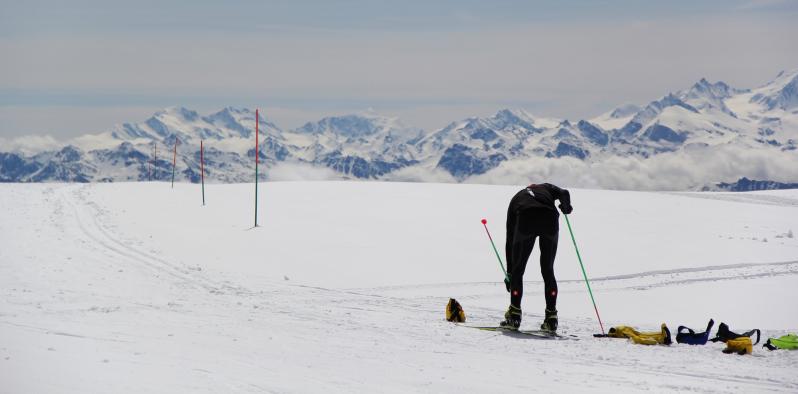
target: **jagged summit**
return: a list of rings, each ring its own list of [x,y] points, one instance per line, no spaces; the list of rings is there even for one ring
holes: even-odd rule
[[[641,111],[642,109],[641,107],[635,104],[625,104],[618,107],[611,111],[612,112],[608,115],[612,118],[618,119],[619,118],[625,118],[633,115]]]
[[[172,106],[164,109],[155,113],[153,117],[158,118],[170,117],[188,121],[192,122],[199,119],[199,115],[196,111],[188,109],[184,107],[180,106]]]
[[[176,138],[183,142],[193,142],[198,143],[199,140],[224,140],[234,138],[248,138],[253,135],[255,127],[255,111],[245,108],[227,107],[219,111],[206,116],[200,116],[196,111],[181,107],[169,107],[158,112],[143,122],[137,123],[125,123],[111,131],[111,136],[120,140],[146,139],[170,143]],[[260,119],[261,133],[271,132],[279,134],[281,130],[273,123],[266,120],[261,114]]]
[[[688,89],[678,94],[679,99],[696,109],[716,109],[736,118],[736,114],[726,106],[725,100],[737,94],[745,93],[746,90],[733,88],[727,84],[721,81],[710,83],[707,79],[703,78]]]
[[[382,132],[394,131],[408,129],[397,118],[381,116],[372,111],[364,111],[360,113],[325,117],[317,121],[307,123],[301,127],[296,129],[295,132],[314,134],[332,133],[337,135],[355,138],[372,135]]]
[[[798,68],[793,70],[780,72],[776,79],[767,84],[762,87],[755,90],[755,94],[751,98],[751,102],[757,103],[763,105],[766,109],[771,110],[777,109],[789,111],[798,108]]]
[[[720,81],[711,84],[707,79],[703,78],[697,82],[689,89],[685,95],[687,97],[709,97],[721,99],[730,97],[735,94],[743,93],[746,90],[732,88],[724,82]]]

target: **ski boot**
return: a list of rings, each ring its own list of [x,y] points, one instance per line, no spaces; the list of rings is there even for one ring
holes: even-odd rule
[[[520,326],[521,322],[521,318],[522,312],[520,308],[510,305],[505,315],[505,320],[499,323],[500,327],[513,330],[517,330]]]
[[[546,309],[545,314],[544,322],[542,323],[540,327],[542,331],[552,332],[556,332],[558,325],[558,318],[556,310],[552,310]]]

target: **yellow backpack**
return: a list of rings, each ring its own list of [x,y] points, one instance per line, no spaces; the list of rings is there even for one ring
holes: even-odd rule
[[[727,354],[736,353],[740,355],[751,354],[752,352],[752,342],[750,337],[742,336],[734,339],[730,339],[726,341],[727,347],[722,351]]]
[[[461,323],[466,321],[465,314],[460,304],[454,299],[450,298],[445,310],[446,314],[446,320],[452,322],[457,322]]]

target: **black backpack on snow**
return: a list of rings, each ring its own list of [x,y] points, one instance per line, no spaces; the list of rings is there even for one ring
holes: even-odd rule
[[[677,343],[680,343],[694,345],[705,345],[710,335],[711,330],[714,324],[714,320],[710,319],[707,326],[706,331],[701,333],[695,333],[695,331],[687,327],[683,326],[678,327],[676,339]]]
[[[754,329],[746,332],[742,334],[738,334],[730,331],[728,325],[724,323],[721,323],[715,338],[711,339],[712,342],[716,342],[721,341],[725,343],[730,340],[742,337],[751,337],[755,332],[757,336],[756,341],[752,344],[755,345],[760,341],[760,329]]]

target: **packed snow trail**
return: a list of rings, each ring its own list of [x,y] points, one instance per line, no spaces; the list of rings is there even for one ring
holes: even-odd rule
[[[708,392],[797,391],[798,381],[793,372],[798,352],[768,352],[757,346],[752,357],[722,355],[722,345],[643,347],[621,340],[590,338],[598,329],[573,256],[563,245],[555,268],[561,281],[560,316],[562,329],[579,336],[581,341],[538,341],[462,328],[442,320],[447,297],[459,298],[471,324],[496,324],[507,304],[507,295],[478,221],[480,214],[459,218],[477,207],[490,207],[491,223],[497,223],[514,187],[339,183],[264,183],[263,228],[247,230],[250,185],[209,186],[209,205],[201,208],[193,185],[141,184],[55,185],[0,185],[0,240],[0,393],[39,392],[420,392],[489,392],[501,387],[511,390],[627,391],[672,390]],[[634,324],[649,330],[666,321],[673,332],[680,323],[700,329],[711,316],[737,330],[759,327],[765,336],[798,329],[795,316],[779,316],[761,306],[796,299],[795,238],[775,238],[797,222],[795,206],[691,199],[712,212],[717,231],[695,239],[708,243],[702,248],[685,245],[700,264],[691,266],[684,261],[656,264],[617,259],[611,269],[597,246],[622,233],[632,246],[653,248],[646,233],[594,230],[597,220],[622,206],[648,206],[659,237],[680,239],[680,228],[669,227],[670,206],[682,204],[684,196],[575,190],[574,196],[576,236],[589,240],[583,252],[588,273],[596,272],[593,287],[606,324]],[[533,269],[528,270],[523,327],[535,327],[542,317],[541,285]],[[724,244],[742,241],[758,255],[748,250],[720,265],[705,257]],[[770,241],[749,243],[750,231]],[[588,206],[603,203],[604,210],[595,213]],[[778,198],[795,199],[795,192],[783,192]],[[496,239],[504,239],[501,226],[495,225]],[[656,249],[648,249],[654,260],[661,259]],[[740,217],[752,219],[737,227]],[[411,218],[414,227],[402,227]]]

